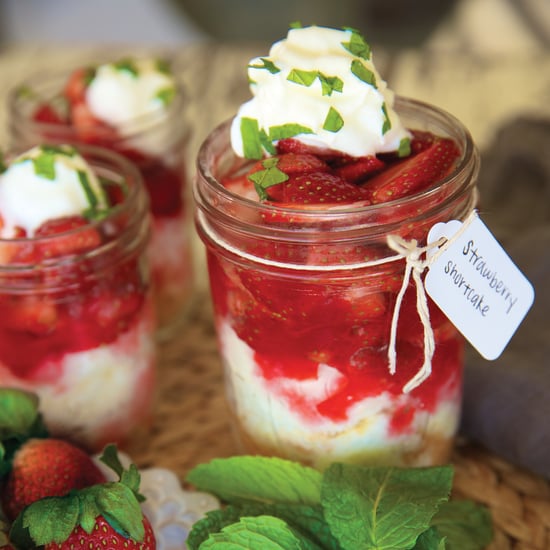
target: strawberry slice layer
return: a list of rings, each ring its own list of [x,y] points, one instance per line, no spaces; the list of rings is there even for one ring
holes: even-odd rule
[[[438,137],[433,139],[432,143],[425,145],[425,148],[420,147],[420,152],[397,162],[382,172],[370,179],[364,186],[367,195],[374,205],[399,199],[421,191],[429,187],[449,174],[460,155],[458,147],[452,139]]]

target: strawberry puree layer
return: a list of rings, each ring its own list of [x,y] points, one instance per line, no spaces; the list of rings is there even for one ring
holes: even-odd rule
[[[17,377],[6,364],[0,363],[0,379],[4,386],[14,386],[34,392],[39,396],[43,415],[49,430],[55,435],[66,437],[77,441],[91,449],[101,449],[106,442],[124,442],[133,431],[148,422],[153,399],[154,373],[155,360],[154,351],[152,306],[143,308],[132,324],[113,341],[82,351],[66,353],[55,359],[44,360],[42,364],[36,366],[33,379]]]
[[[302,379],[279,376],[267,379],[261,364],[265,358],[255,352],[241,340],[226,320],[219,318],[218,322],[220,333],[221,347],[228,380],[229,399],[233,405],[237,424],[245,447],[250,450],[251,440],[254,451],[286,456],[322,468],[334,461],[385,463],[422,466],[440,462],[447,454],[457,428],[460,400],[459,386],[452,376],[439,390],[431,410],[426,410],[418,397],[413,394],[398,394],[387,391],[373,392],[370,396],[357,399],[346,410],[345,419],[328,416],[321,412],[319,406],[337,394],[345,377],[339,370],[327,364],[316,363],[312,376]],[[394,430],[396,417],[407,416],[407,429]]]

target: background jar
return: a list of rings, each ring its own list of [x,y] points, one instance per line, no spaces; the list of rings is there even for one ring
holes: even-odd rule
[[[155,343],[155,319],[147,250],[151,229],[148,199],[140,173],[124,158],[101,148],[81,146],[77,149],[86,159],[109,195],[117,204],[105,217],[74,229],[49,236],[0,240],[0,385],[19,388],[36,393],[40,400],[40,409],[51,434],[72,440],[92,451],[100,450],[108,442],[127,445],[149,424],[154,403],[156,358]],[[100,236],[99,243],[69,254],[58,252],[50,257],[49,251],[67,249],[68,243],[89,242],[90,233]]]
[[[107,148],[124,156],[138,167],[149,195],[151,211],[153,215],[151,240],[149,250],[158,324],[158,337],[164,338],[170,337],[184,316],[188,306],[193,284],[193,273],[187,192],[186,152],[189,134],[185,121],[185,94],[178,82],[175,96],[166,111],[141,117],[132,122],[122,134],[107,127],[60,124],[44,120],[37,121],[33,116],[39,107],[46,104],[62,115],[67,113],[67,101],[63,96],[63,90],[71,71],[66,72],[37,74],[18,84],[8,96],[9,128],[11,146],[17,148],[27,148],[42,142],[91,144]]]
[[[397,98],[396,109],[407,128],[429,131],[455,140],[463,154],[452,173],[420,194],[382,204],[358,207],[338,207],[330,210],[288,209],[239,197],[227,191],[220,182],[226,174],[245,169],[246,162],[235,157],[229,142],[229,121],[212,131],[199,151],[195,193],[198,232],[205,244],[220,351],[224,366],[228,400],[238,438],[245,451],[286,457],[321,467],[335,460],[373,464],[424,465],[448,461],[458,426],[462,395],[463,339],[441,312],[429,301],[435,344],[431,377],[409,392],[403,389],[424,363],[423,327],[416,310],[416,290],[412,284],[407,289],[400,312],[396,339],[397,366],[395,375],[388,374],[388,350],[392,312],[404,278],[405,260],[391,261],[395,254],[387,245],[389,234],[424,243],[428,230],[437,222],[466,218],[475,206],[478,155],[469,133],[458,120],[441,110],[413,100]]]

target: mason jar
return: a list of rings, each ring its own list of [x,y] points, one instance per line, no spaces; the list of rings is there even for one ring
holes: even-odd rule
[[[291,208],[251,200],[229,192],[220,182],[229,174],[245,173],[248,162],[233,155],[229,138],[230,120],[213,130],[199,150],[194,190],[197,229],[205,246],[219,348],[224,367],[227,398],[239,444],[245,452],[284,457],[321,468],[334,461],[415,466],[443,463],[449,459],[460,418],[464,344],[462,336],[428,297],[429,327],[435,345],[432,358],[427,353],[414,276],[405,278],[408,258],[390,245],[391,240],[412,243],[417,251],[426,245],[427,233],[436,222],[466,219],[475,207],[478,155],[469,132],[457,119],[440,109],[409,99],[397,98],[396,109],[407,128],[427,131],[456,140],[461,156],[452,172],[429,188],[411,196],[376,205],[347,205],[328,209],[295,205]],[[427,355],[432,373],[420,382]]]
[[[160,116],[158,112],[138,118],[122,133],[112,128],[91,123],[87,126],[81,122],[76,126],[69,123],[60,123],[58,116],[62,119],[67,115],[67,101],[63,93],[70,71],[60,73],[37,74],[18,84],[8,96],[9,134],[12,147],[19,148],[29,147],[45,141],[52,143],[77,143],[97,145],[121,154],[138,167],[149,195],[150,208],[152,213],[152,232],[149,249],[156,308],[158,337],[164,339],[170,337],[184,317],[188,307],[193,284],[193,272],[187,190],[186,154],[189,132],[185,122],[185,94],[180,84],[169,106]],[[55,116],[36,115],[43,106],[51,107]]]
[[[69,439],[92,451],[100,451],[106,443],[113,442],[125,447],[146,430],[151,421],[155,396],[156,351],[155,344],[156,327],[147,250],[151,231],[148,197],[139,171],[126,159],[107,150],[90,146],[79,146],[78,151],[88,162],[114,205],[105,217],[52,235],[27,238],[0,239],[0,386],[15,387],[37,394],[47,430],[53,435]]]

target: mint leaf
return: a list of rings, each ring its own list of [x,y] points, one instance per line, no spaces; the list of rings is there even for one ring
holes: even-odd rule
[[[351,550],[359,548],[374,548],[381,550],[403,548],[411,548],[420,534],[429,528],[431,520],[441,503],[448,499],[452,484],[453,471],[451,466],[427,468],[413,468],[377,467],[369,468],[353,465],[337,464],[331,465],[324,473],[321,491],[321,500],[326,519],[331,530],[345,550]]]
[[[277,157],[270,157],[261,163],[265,170],[260,170],[249,175],[248,179],[252,181],[260,199],[264,201],[267,197],[265,190],[270,187],[281,183],[289,179],[288,175],[283,172],[277,167],[278,159]]]
[[[431,525],[437,528],[438,532],[447,537],[447,550],[481,550],[487,547],[493,538],[492,521],[490,513],[486,508],[471,501],[451,501],[442,504],[439,510],[432,520]]]
[[[7,168],[7,166],[5,163],[4,156],[3,152],[0,151],[0,174],[5,172]]]
[[[187,481],[192,484],[200,490],[212,493],[228,503],[237,503],[244,500],[250,500],[262,502],[298,503],[315,505],[320,503],[321,474],[316,470],[288,460],[272,457],[250,456],[237,456],[224,459],[215,459],[208,463],[200,465],[191,470],[187,476]]]
[[[398,149],[398,157],[401,157],[400,158],[409,156],[411,153],[411,143],[410,138],[402,138],[400,141]]]
[[[287,76],[287,80],[307,87],[311,86],[317,77],[319,72],[315,70],[308,70],[292,69]]]
[[[344,125],[344,121],[342,117],[334,107],[330,107],[329,111],[323,125],[323,129],[335,133],[339,131]]]
[[[42,152],[37,156],[31,159],[34,169],[35,174],[49,180],[55,180],[56,175],[55,170],[55,159],[53,154],[49,152]]]
[[[273,144],[268,135],[265,131],[264,129],[261,129],[259,133],[259,137],[261,145],[269,154],[274,155],[277,153],[276,148]]]
[[[172,73],[171,65],[169,61],[165,59],[160,58],[155,60],[155,67],[158,72],[167,75],[171,75]]]
[[[213,534],[200,546],[201,550],[214,549],[221,549],[225,550],[258,548],[264,550],[321,550],[321,548],[299,533],[294,531],[282,520],[269,516],[259,516],[257,517],[243,517],[239,522],[227,526],[219,533]]]
[[[351,34],[349,42],[341,42],[342,46],[353,55],[367,60],[370,58],[371,52],[371,48],[360,33],[352,28],[347,30],[351,30]]]
[[[126,72],[133,76],[133,77],[137,77],[139,73],[137,66],[133,60],[129,58],[125,58],[113,63],[114,68],[121,72]]]
[[[238,522],[241,517],[251,517],[265,515],[276,517],[284,521],[290,526],[307,536],[310,540],[327,550],[341,550],[338,542],[332,535],[325,520],[320,506],[315,506],[287,504],[268,504],[251,502],[240,505],[230,505],[218,510],[207,512],[206,516],[194,524],[186,542],[190,550],[197,550],[203,541],[207,539],[209,535],[221,531],[225,526]]]
[[[301,21],[294,21],[290,23],[289,28],[294,29],[298,29],[303,27]]]
[[[446,538],[439,533],[436,528],[430,528],[419,536],[413,549],[414,550],[446,550],[449,548],[446,543]]]
[[[170,105],[174,99],[176,94],[176,90],[173,86],[169,86],[159,90],[155,95],[155,98],[160,100],[164,106]]]
[[[259,58],[263,65],[249,65],[250,68],[260,69],[264,69],[269,71],[272,74],[276,74],[280,72],[280,69],[270,60],[266,58]]]
[[[371,70],[364,66],[362,62],[358,60],[353,60],[350,69],[353,74],[358,78],[364,82],[376,88],[376,79],[374,74]]]
[[[319,72],[318,76],[321,82],[322,88],[322,95],[331,96],[334,91],[338,92],[342,92],[344,83],[339,77],[335,76],[328,76],[323,74]]]
[[[387,107],[385,103],[383,103],[382,108],[382,109],[384,116],[384,120],[382,128],[382,134],[388,133],[386,132],[389,131],[391,127],[391,122],[389,116],[388,117]]]
[[[241,120],[240,130],[243,143],[243,153],[245,158],[252,159],[259,159],[263,157],[258,121],[255,119],[244,117]]]
[[[273,126],[269,128],[269,139],[272,141],[276,141],[293,137],[300,134],[312,134],[313,132],[310,128],[296,123],[288,123],[283,125]]]

